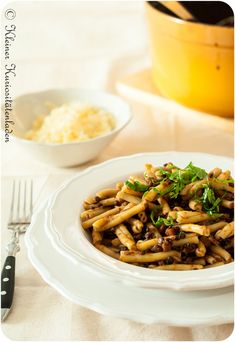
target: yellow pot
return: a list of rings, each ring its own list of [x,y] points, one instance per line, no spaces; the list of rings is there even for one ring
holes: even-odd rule
[[[165,14],[161,12],[148,3],[146,3],[147,21],[148,21],[150,37],[150,45],[152,57],[153,67],[152,71],[154,83],[163,95],[190,107],[221,116],[233,117],[234,75],[234,29],[229,27],[224,27],[184,21]]]

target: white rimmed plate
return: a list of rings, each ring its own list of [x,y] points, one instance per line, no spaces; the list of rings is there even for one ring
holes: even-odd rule
[[[178,326],[213,325],[228,323],[233,322],[233,287],[206,291],[198,291],[182,292],[166,290],[134,288],[119,284],[111,280],[105,281],[102,277],[98,277],[81,262],[75,263],[71,262],[71,259],[65,256],[58,251],[47,237],[45,218],[46,204],[38,212],[34,214],[31,224],[27,231],[25,239],[29,258],[32,263],[44,280],[61,294],[73,302],[105,315],[129,319],[143,323],[153,323]]]
[[[56,249],[65,256],[69,258],[74,264],[81,262],[91,270],[100,276],[120,282],[138,287],[155,288],[161,288],[179,290],[198,290],[218,288],[228,286],[233,283],[233,263],[218,267],[209,269],[186,271],[174,271],[152,270],[124,263],[116,260],[104,254],[95,248],[89,241],[89,235],[81,226],[79,218],[79,214],[82,210],[82,204],[84,199],[93,194],[98,190],[111,185],[117,181],[125,179],[128,175],[143,172],[144,164],[149,163],[156,165],[162,165],[163,163],[171,161],[180,167],[184,167],[191,161],[195,164],[209,171],[216,166],[226,169],[232,170],[233,166],[231,159],[213,155],[197,153],[171,152],[164,152],[160,153],[146,153],[113,159],[86,170],[70,180],[59,189],[53,197],[48,208],[46,218],[47,222],[46,227],[47,233]]]

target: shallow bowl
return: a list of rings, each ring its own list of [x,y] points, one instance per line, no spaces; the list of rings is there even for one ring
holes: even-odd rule
[[[155,165],[161,165],[170,161],[181,167],[185,167],[190,161],[208,171],[217,166],[223,169],[232,169],[233,164],[231,159],[223,157],[197,153],[164,152],[160,153],[146,153],[113,159],[93,167],[86,169],[64,184],[55,194],[50,202],[46,212],[46,228],[48,236],[51,240],[55,248],[74,264],[81,262],[98,275],[105,278],[111,278],[116,281],[137,287],[152,288],[161,288],[179,290],[201,290],[210,289],[228,286],[233,283],[233,263],[222,266],[207,269],[188,271],[176,271],[154,270],[132,265],[119,261],[108,256],[101,252],[92,245],[89,233],[82,228],[79,217],[80,213],[83,209],[82,204],[84,199],[101,189],[114,184],[118,181],[126,179],[130,174],[137,174],[143,171],[145,163],[151,163]]]

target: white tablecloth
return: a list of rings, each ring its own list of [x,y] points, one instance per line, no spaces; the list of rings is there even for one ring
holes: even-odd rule
[[[17,74],[12,85],[12,95],[55,87],[77,87],[104,89],[115,92],[115,82],[118,77],[148,65],[147,43],[142,2],[62,2],[21,2],[8,5],[16,10],[16,17],[14,21],[17,27],[17,38],[12,44],[12,58],[17,65]],[[140,340],[179,340],[222,340],[231,334],[233,324],[211,327],[181,328],[139,324],[126,320],[107,317],[71,303],[46,284],[29,262],[23,239],[21,239],[21,251],[17,256],[16,283],[14,307],[6,322],[2,326],[3,331],[9,339],[26,341],[35,340],[82,340],[86,341],[119,340],[131,341]],[[2,215],[1,219],[2,237],[2,245],[5,245],[9,236],[5,228],[10,204],[10,188],[13,178],[21,176],[33,178],[35,186],[35,206],[47,198],[62,182],[79,170],[112,157],[147,151],[177,150],[206,152],[229,156],[233,156],[233,136],[217,129],[210,129],[188,119],[183,122],[173,113],[142,105],[138,102],[132,104],[134,117],[131,123],[106,149],[98,158],[81,167],[60,169],[38,163],[19,153],[17,147],[11,142],[7,144],[2,143],[3,158],[2,163]],[[133,143],[128,144],[130,135]],[[2,256],[6,256],[3,249]]]

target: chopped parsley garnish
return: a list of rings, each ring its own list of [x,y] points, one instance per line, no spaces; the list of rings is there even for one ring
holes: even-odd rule
[[[163,196],[167,194],[173,190],[174,184],[172,184],[166,187],[166,188],[162,190],[158,190],[157,188],[153,188],[153,191],[157,193],[159,196]]]
[[[207,177],[207,174],[205,170],[195,166],[194,166],[191,161],[183,170],[179,169],[172,173],[169,172],[162,169],[161,172],[165,177],[163,181],[168,180],[169,180],[173,183],[167,188],[160,193],[162,197],[163,196],[168,193],[170,198],[176,198],[178,197],[180,193],[186,185],[196,181],[201,180],[206,177]]]
[[[214,213],[210,215],[214,218],[212,219],[215,219],[220,218],[225,216],[225,214],[223,213]]]
[[[135,183],[131,183],[131,182],[127,180],[125,183],[128,188],[137,192],[146,192],[149,188],[149,186],[141,183],[138,181],[133,182]]]
[[[207,172],[204,169],[194,166],[191,161],[185,169],[185,170],[189,172],[189,174],[191,177],[191,182],[193,182],[197,180],[201,180],[207,176]]]
[[[163,223],[166,226],[172,226],[174,224],[173,219],[172,217],[168,217],[170,218],[168,219],[158,216],[157,220],[155,220],[155,215],[154,211],[151,211],[150,217],[152,222],[156,227],[160,227]]]
[[[204,187],[204,190],[202,195],[200,199],[203,207],[203,210],[210,215],[218,214],[220,209],[219,207],[221,200],[220,198],[216,198],[215,193],[213,189],[209,187],[210,186],[206,184],[202,187]]]
[[[174,184],[171,184],[163,190],[159,192],[160,196],[165,196],[166,194],[170,194],[170,197],[174,198],[172,196],[173,194],[176,190],[176,184],[172,183]]]

